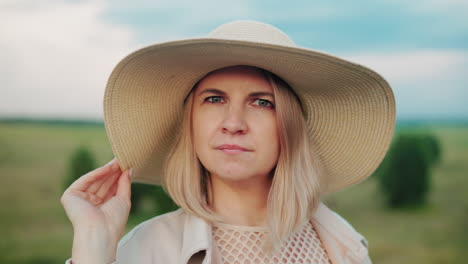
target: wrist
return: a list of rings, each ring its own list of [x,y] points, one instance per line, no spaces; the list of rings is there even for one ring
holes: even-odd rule
[[[91,229],[82,229],[74,231],[72,254],[73,263],[77,264],[84,263],[94,264],[111,263],[115,262],[118,241],[115,241],[109,238],[108,234],[107,234],[101,230]]]

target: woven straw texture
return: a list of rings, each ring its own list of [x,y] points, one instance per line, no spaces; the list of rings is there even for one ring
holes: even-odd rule
[[[259,67],[275,73],[287,82],[297,93],[302,103],[309,136],[325,170],[324,193],[334,192],[364,180],[379,166],[387,151],[394,131],[396,112],[394,95],[390,86],[379,74],[363,66],[317,51],[298,47],[281,31],[269,25],[250,21],[239,21],[223,25],[213,31],[208,38],[182,40],[156,44],[139,50],[124,58],[115,68],[107,84],[104,101],[104,114],[107,133],[114,153],[123,169],[134,167],[134,181],[152,184],[160,184],[162,166],[177,133],[183,108],[183,100],[196,82],[209,72],[224,67],[236,65],[249,65]]]
[[[327,254],[312,224],[308,221],[294,234],[290,237],[277,253],[269,256],[264,254],[261,249],[261,245],[265,238],[266,228],[258,227],[238,226],[219,223],[215,223],[212,230],[212,236],[219,250],[222,259],[222,263],[231,264],[257,264],[280,263],[286,263],[290,264],[297,263],[307,263],[326,264],[331,263]]]

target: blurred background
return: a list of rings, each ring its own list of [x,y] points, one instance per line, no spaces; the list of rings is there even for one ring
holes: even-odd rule
[[[468,40],[467,1],[451,0],[403,1],[399,0],[313,1],[214,1],[138,0],[132,1],[0,0],[0,202],[0,263],[63,263],[71,254],[73,230],[60,204],[60,197],[70,182],[86,172],[109,161],[113,156],[103,126],[102,100],[107,78],[118,61],[134,50],[156,42],[203,36],[220,24],[237,19],[253,19],[273,24],[287,33],[298,45],[336,55],[369,67],[383,75],[394,89],[397,106],[397,127],[391,147],[385,159],[372,177],[360,184],[324,198],[325,203],[344,217],[369,240],[370,254],[374,263],[465,263],[468,256]],[[140,184],[132,184],[133,207],[126,231],[144,220],[177,208],[159,187]]]

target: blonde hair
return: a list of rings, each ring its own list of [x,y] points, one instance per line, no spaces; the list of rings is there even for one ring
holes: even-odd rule
[[[305,220],[309,219],[319,203],[321,196],[319,163],[313,152],[307,132],[299,99],[287,83],[272,73],[262,69],[256,68],[264,73],[273,89],[280,146],[279,158],[276,166],[267,200],[267,226],[270,231],[263,247],[266,253],[272,253],[272,250],[279,250],[284,241],[302,225]],[[193,97],[191,92],[186,99],[180,132],[166,162],[163,177],[163,187],[174,201],[178,205],[188,212],[200,217],[209,223],[218,222],[223,222],[222,218],[211,209],[208,203],[210,199],[209,182],[210,178],[197,157],[192,142],[191,117]],[[198,82],[192,90],[197,87]]]

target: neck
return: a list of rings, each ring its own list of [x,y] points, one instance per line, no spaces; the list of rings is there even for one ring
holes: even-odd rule
[[[227,181],[215,175],[210,175],[211,179],[210,204],[214,211],[222,217],[226,223],[235,225],[250,226],[266,226],[267,200],[271,184],[271,180],[268,176],[238,181]]]

